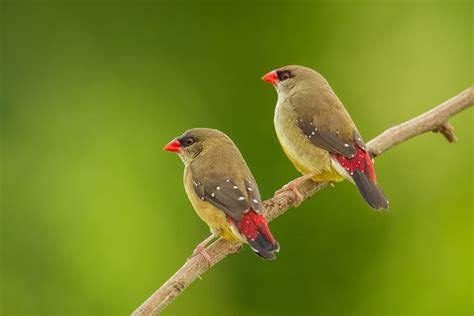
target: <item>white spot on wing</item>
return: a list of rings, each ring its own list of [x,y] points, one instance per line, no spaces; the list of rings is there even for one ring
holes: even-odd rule
[[[246,199],[242,196],[238,198],[238,200],[242,200]]]

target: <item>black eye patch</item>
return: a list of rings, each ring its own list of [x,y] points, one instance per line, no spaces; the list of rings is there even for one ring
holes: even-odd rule
[[[279,81],[284,81],[293,77],[295,76],[288,70],[284,70],[286,71],[277,71],[277,74]]]
[[[195,143],[195,139],[192,137],[187,136],[183,136],[178,139],[182,147],[185,147],[193,145]]]

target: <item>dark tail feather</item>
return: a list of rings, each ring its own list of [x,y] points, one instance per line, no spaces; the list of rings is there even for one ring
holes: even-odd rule
[[[372,208],[377,209],[388,209],[389,203],[381,189],[376,182],[370,180],[366,175],[366,174],[357,169],[353,173],[352,177],[359,190],[361,194],[365,200]]]
[[[240,232],[246,239],[249,245],[255,253],[264,259],[271,260],[276,259],[274,252],[279,252],[279,245],[272,235],[268,227],[268,225],[263,215],[256,213],[252,208],[249,211],[243,214],[238,224],[238,228]]]
[[[253,240],[248,240],[248,243],[253,251],[262,258],[268,260],[272,260],[276,259],[275,251],[276,252],[280,251],[279,250],[279,246],[278,242],[274,241],[274,243],[268,240],[263,236],[259,233],[258,233],[256,238]]]

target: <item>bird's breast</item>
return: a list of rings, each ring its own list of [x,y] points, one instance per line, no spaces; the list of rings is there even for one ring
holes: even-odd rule
[[[330,156],[328,152],[312,144],[303,133],[297,124],[299,117],[291,104],[285,99],[279,99],[276,108],[274,118],[274,123],[278,139],[284,151],[297,170],[303,174],[313,173],[318,175],[312,179],[316,181],[338,181],[334,177],[334,171],[332,167]]]
[[[189,168],[185,168],[184,175],[184,182],[185,190],[190,201],[193,207],[198,215],[211,229],[211,231],[227,240],[237,240],[241,236],[236,236],[232,230],[226,216],[224,212],[206,201],[201,199],[196,193],[192,184],[192,174]]]

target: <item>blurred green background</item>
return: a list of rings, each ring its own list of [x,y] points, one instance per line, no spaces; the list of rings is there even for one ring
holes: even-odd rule
[[[208,227],[195,215],[182,186],[183,164],[175,155],[161,151],[166,142],[191,127],[215,127],[229,134],[239,146],[258,182],[264,199],[298,174],[281,150],[272,127],[276,92],[259,78],[265,73],[284,64],[303,64],[324,74],[351,114],[367,141],[388,127],[412,117],[459,93],[473,83],[473,5],[471,1],[373,1],[273,2],[43,1],[10,0],[2,3],[0,20],[2,27],[1,97],[3,193],[1,221],[2,299],[1,315],[127,315],[181,266],[199,241],[208,235]],[[167,308],[164,315],[470,315],[474,311],[472,290],[473,272],[473,167],[473,113],[471,109],[451,120],[461,141],[451,146],[441,135],[423,135],[398,146],[376,160],[377,175],[392,205],[389,213],[370,211],[354,186],[346,182],[325,190],[270,225],[282,248],[277,261],[264,262],[247,250],[220,263]]]

